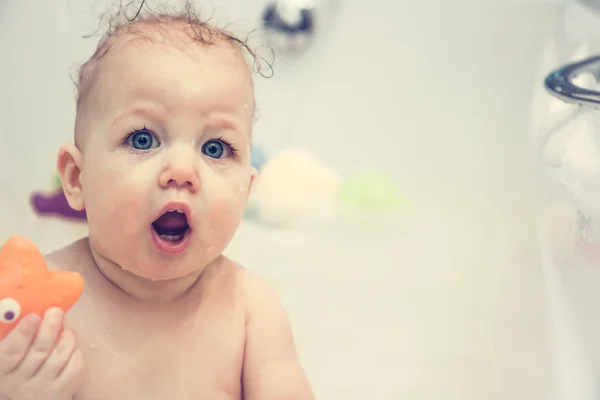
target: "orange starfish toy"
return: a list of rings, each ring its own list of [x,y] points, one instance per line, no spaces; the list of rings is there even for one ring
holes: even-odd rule
[[[59,307],[66,313],[77,301],[83,292],[84,282],[80,274],[75,272],[59,271],[49,271],[42,255],[34,244],[26,238],[16,236],[9,239],[0,250],[0,339],[5,337],[21,318],[29,314],[36,314],[42,317],[48,308]]]

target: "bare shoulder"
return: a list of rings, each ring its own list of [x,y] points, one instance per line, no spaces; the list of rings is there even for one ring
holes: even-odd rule
[[[284,308],[276,291],[266,280],[256,273],[238,264],[231,262],[236,269],[237,281],[237,286],[242,295],[246,310],[246,317],[247,321],[253,318],[259,318],[263,321],[267,320],[270,322],[279,321],[286,324],[288,319]]]
[[[244,293],[249,306],[261,301],[262,300],[266,300],[277,301],[277,296],[275,291],[266,281],[266,280],[250,270],[236,263],[238,269],[239,283],[239,287]],[[269,296],[269,299],[264,298]]]
[[[236,262],[224,256],[222,256],[218,263],[215,263],[213,267],[205,271],[203,279],[205,284],[209,286],[215,285],[219,291],[224,291],[234,290],[236,297],[245,310],[247,320],[254,311],[262,306],[264,302],[277,302],[277,297],[275,291],[257,274]]]
[[[87,238],[84,238],[74,242],[62,248],[45,255],[44,258],[49,270],[60,270],[80,272],[81,268],[80,267],[83,263],[92,261]]]
[[[287,313],[276,292],[267,282],[256,274],[245,268],[239,266],[239,287],[243,292],[246,311],[246,344],[244,352],[243,383],[244,400],[269,400],[273,399],[310,400],[314,399],[309,382],[301,365],[295,346],[294,339]]]

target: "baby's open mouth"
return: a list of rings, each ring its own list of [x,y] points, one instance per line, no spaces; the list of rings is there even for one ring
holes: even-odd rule
[[[190,228],[185,213],[181,210],[172,210],[167,212],[157,219],[152,225],[153,228],[156,232],[163,240],[176,243],[182,241]]]

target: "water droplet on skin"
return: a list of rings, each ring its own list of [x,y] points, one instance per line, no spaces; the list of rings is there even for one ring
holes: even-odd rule
[[[89,350],[96,350],[100,347],[99,346],[97,343],[93,342],[90,342],[88,346]]]

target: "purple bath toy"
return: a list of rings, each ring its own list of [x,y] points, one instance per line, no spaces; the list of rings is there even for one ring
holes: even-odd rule
[[[38,215],[45,216],[54,216],[63,217],[71,220],[75,220],[83,222],[88,220],[85,211],[86,210],[80,211],[73,210],[68,203],[63,191],[62,188],[53,194],[34,193],[31,198],[32,206]]]

